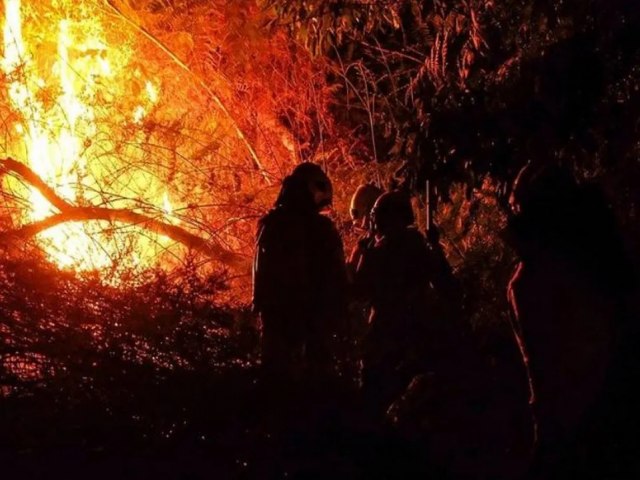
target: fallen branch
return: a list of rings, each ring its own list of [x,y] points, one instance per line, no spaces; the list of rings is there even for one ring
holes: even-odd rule
[[[23,226],[14,230],[1,233],[0,237],[29,238],[58,225],[69,222],[103,221],[112,222],[118,222],[137,226],[164,236],[218,260],[227,266],[238,267],[243,266],[247,263],[244,257],[225,248],[216,241],[204,239],[182,228],[131,210],[88,206],[76,206],[61,197],[37,174],[26,165],[10,158],[0,159],[0,176],[9,173],[15,174],[39,191],[45,199],[60,211],[47,218]]]

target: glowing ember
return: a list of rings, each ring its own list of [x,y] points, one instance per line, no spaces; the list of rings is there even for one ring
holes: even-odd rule
[[[9,103],[16,114],[15,123],[16,138],[11,141],[8,152],[25,163],[65,200],[76,206],[98,206],[116,208],[144,209],[146,214],[176,224],[166,186],[154,172],[120,168],[119,150],[112,127],[115,122],[128,123],[140,130],[160,98],[159,85],[138,71],[133,72],[145,85],[134,99],[128,114],[109,105],[123,94],[113,90],[119,76],[131,75],[129,61],[134,53],[123,44],[113,48],[107,45],[102,24],[89,8],[81,8],[72,0],[59,1],[44,14],[39,0],[23,6],[19,0],[5,0],[4,53],[2,64]],[[61,267],[78,269],[133,268],[145,267],[155,263],[159,254],[171,244],[169,240],[134,227],[89,221],[58,225],[39,234],[38,241],[49,257]],[[23,194],[29,204],[18,220],[22,223],[38,222],[58,212],[35,188]],[[33,15],[46,17],[48,31],[25,31]],[[25,188],[15,182],[13,191]]]

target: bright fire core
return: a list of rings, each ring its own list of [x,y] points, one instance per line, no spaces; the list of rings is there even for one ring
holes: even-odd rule
[[[95,7],[76,0],[40,1],[5,0],[2,70],[5,76],[4,96],[13,113],[6,153],[25,163],[71,205],[132,209],[169,223],[174,223],[169,192],[161,174],[145,161],[143,149],[134,147],[144,141],[144,124],[152,117],[161,95],[160,85],[146,73],[133,66],[134,42],[125,38],[117,45],[108,45],[104,22]],[[101,270],[117,268],[142,268],[155,264],[160,254],[170,246],[170,240],[138,227],[95,221],[63,223],[39,234],[37,240],[49,258],[61,267],[79,270]],[[45,219],[58,212],[36,189],[25,187],[17,181],[7,181],[5,186],[26,201],[18,222],[24,224]],[[131,91],[131,85],[142,85]]]

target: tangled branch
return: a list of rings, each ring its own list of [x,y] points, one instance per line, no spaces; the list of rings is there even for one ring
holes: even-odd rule
[[[238,138],[245,146],[251,158],[256,169],[259,171],[267,185],[273,184],[270,176],[263,165],[254,147],[247,137],[236,118],[231,113],[222,100],[204,80],[197,75],[172,51],[161,41],[144,27],[130,18],[111,0],[106,1],[107,6],[111,8],[115,14],[138,31],[154,45],[169,57],[175,64],[194,78],[198,83],[207,93],[222,113],[230,120]]]
[[[203,253],[231,267],[240,267],[246,263],[244,257],[225,248],[219,243],[210,239],[205,239],[182,228],[128,209],[118,209],[105,207],[85,206],[76,206],[61,197],[37,174],[26,165],[10,158],[0,159],[0,177],[5,174],[15,174],[40,192],[45,199],[59,211],[44,219],[25,225],[14,230],[1,233],[0,237],[28,238],[61,224],[69,222],[84,222],[93,220],[124,223],[137,226],[169,238],[184,245],[189,248]]]

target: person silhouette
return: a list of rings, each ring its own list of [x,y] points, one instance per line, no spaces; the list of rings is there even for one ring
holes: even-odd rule
[[[259,220],[253,274],[253,308],[260,316],[262,324],[262,368],[271,379],[281,383],[293,380],[301,375],[322,376],[330,374],[332,368],[331,339],[343,318],[346,305],[347,276],[342,241],[331,219],[320,212],[332,203],[332,184],[318,164],[304,163],[297,166],[289,176],[285,178],[274,208]]]
[[[430,258],[425,238],[413,225],[414,216],[408,195],[398,190],[381,195],[377,200],[371,213],[374,232],[376,236],[374,244],[362,251],[355,273],[354,288],[356,295],[366,301],[370,306],[368,329],[363,340],[363,362],[362,383],[365,401],[369,404],[372,414],[377,417],[383,415],[394,398],[402,392],[416,372],[417,366],[412,364],[412,360],[422,354],[425,322],[428,312]]]
[[[621,342],[626,330],[621,315],[623,305],[635,281],[627,260],[613,215],[599,189],[592,185],[579,185],[569,170],[558,165],[535,169],[528,165],[518,175],[510,201],[513,213],[508,223],[506,236],[521,260],[509,284],[508,294],[515,320],[515,329],[529,373],[533,408],[537,424],[537,450],[532,473],[535,478],[604,478],[596,465],[607,442],[607,427],[594,434],[595,417],[610,416],[613,411],[611,400],[620,389],[613,379],[617,371],[627,369],[620,362]]]

